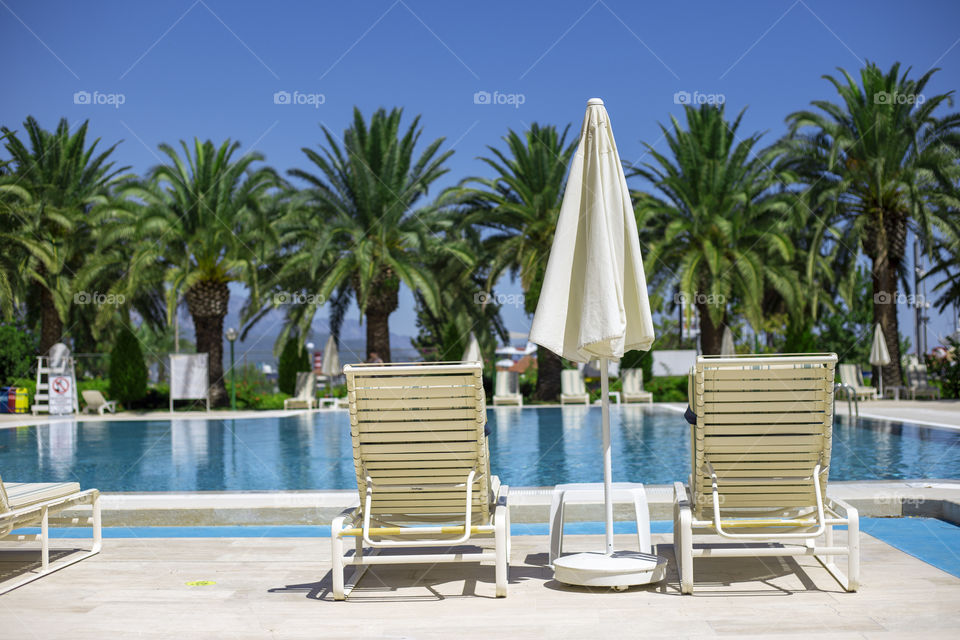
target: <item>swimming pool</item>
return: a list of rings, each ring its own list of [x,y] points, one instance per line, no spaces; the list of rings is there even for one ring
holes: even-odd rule
[[[345,412],[316,412],[284,417],[225,420],[119,421],[60,422],[42,426],[0,429],[0,476],[9,481],[74,481],[106,491],[197,491],[343,489],[356,488],[348,420]],[[560,483],[601,481],[599,408],[569,407],[536,409],[494,408],[489,410],[490,433],[489,442],[493,471],[511,486],[548,486]],[[862,418],[856,427],[837,417],[830,477],[835,480],[926,478],[960,478],[960,433]],[[614,480],[662,484],[685,479],[689,473],[689,431],[679,412],[638,406],[611,407]]]

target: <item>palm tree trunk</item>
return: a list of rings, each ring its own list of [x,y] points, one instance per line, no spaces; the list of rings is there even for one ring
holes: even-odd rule
[[[878,212],[868,228],[869,239],[864,248],[872,261],[871,272],[874,296],[873,307],[875,323],[880,323],[886,342],[891,361],[888,365],[882,366],[882,375],[886,385],[902,385],[902,377],[900,363],[899,334],[897,310],[897,283],[906,247],[906,217],[895,211],[883,210]]]
[[[893,386],[902,384],[900,361],[898,320],[896,300],[897,296],[897,275],[888,264],[874,261],[872,273],[874,296],[873,313],[874,323],[879,323],[883,332],[890,358],[890,363],[882,367],[882,376],[885,386]],[[871,326],[868,334],[873,332]]]
[[[534,397],[538,401],[548,402],[557,401],[561,390],[561,373],[563,366],[560,357],[548,349],[538,346],[537,359],[538,371]]]
[[[374,353],[385,362],[392,362],[391,355],[389,324],[389,313],[377,312],[368,308],[366,315],[366,335],[367,353],[368,357]]]
[[[392,362],[391,354],[389,326],[389,315],[397,309],[399,304],[398,294],[399,290],[399,282],[388,268],[382,268],[375,280],[371,283],[370,292],[365,309],[367,338],[367,355],[374,353],[385,362]],[[359,282],[354,281],[354,291],[360,291]]]
[[[719,355],[721,351],[723,329],[725,325],[726,315],[725,311],[719,322],[715,323],[710,314],[710,307],[705,303],[697,303],[700,322],[701,349],[704,355]]]
[[[210,387],[210,401],[212,406],[223,406],[227,404],[227,394],[224,382],[223,355],[223,321],[228,309],[229,297],[229,289],[225,282],[202,281],[196,284],[187,291],[184,297],[195,326],[196,348],[198,353],[208,353],[208,383]]]
[[[40,294],[41,328],[41,338],[39,348],[40,354],[46,354],[53,345],[61,341],[63,330],[63,324],[57,311],[51,293],[44,287],[40,287]]]

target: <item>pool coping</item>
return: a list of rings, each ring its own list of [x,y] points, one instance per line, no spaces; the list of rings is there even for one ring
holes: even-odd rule
[[[58,423],[71,421],[76,422],[130,422],[166,420],[239,420],[292,417],[322,413],[347,412],[342,408],[325,407],[307,410],[300,409],[282,410],[239,411],[215,410],[208,412],[177,412],[161,411],[145,413],[122,412],[118,414],[107,414],[103,415],[86,413],[72,414],[68,416],[44,416],[25,414],[0,414],[0,429],[7,429]],[[920,427],[960,432],[960,425],[937,421],[868,412],[860,412],[860,417],[893,422]],[[682,413],[686,407],[686,403],[666,402],[656,402],[649,404],[618,405],[637,407],[651,407]],[[539,404],[520,407],[496,407],[488,405],[488,410],[545,409],[561,408],[561,404]],[[834,415],[848,417],[845,408],[840,408]],[[599,408],[599,404],[591,404],[588,408]],[[947,411],[939,406],[933,410]]]
[[[356,490],[302,490],[292,491],[107,492],[101,495],[105,526],[204,526],[227,525],[294,525],[327,523],[344,509],[359,504]],[[960,479],[912,479],[908,480],[840,481],[830,483],[828,494],[844,500],[857,508],[864,517],[927,516],[960,524]],[[512,521],[520,523],[547,523],[553,487],[511,487],[509,499]],[[671,520],[673,507],[673,485],[645,485],[651,520]],[[603,520],[602,504],[568,506],[569,521]],[[632,518],[632,505],[615,505],[615,518],[626,519]]]

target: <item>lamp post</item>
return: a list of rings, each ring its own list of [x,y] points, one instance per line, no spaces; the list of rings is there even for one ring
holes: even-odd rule
[[[227,329],[225,334],[230,346],[230,353],[231,395],[231,408],[234,412],[236,409],[236,392],[235,381],[234,358],[234,343],[238,336],[237,330],[231,327]]]

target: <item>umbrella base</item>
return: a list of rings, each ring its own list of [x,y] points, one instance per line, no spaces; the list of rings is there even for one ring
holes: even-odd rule
[[[607,587],[622,591],[630,586],[659,582],[665,578],[667,560],[654,555],[627,551],[617,551],[610,555],[599,553],[581,553],[557,558],[554,563],[555,579],[566,584],[593,587]]]

